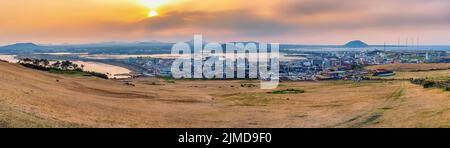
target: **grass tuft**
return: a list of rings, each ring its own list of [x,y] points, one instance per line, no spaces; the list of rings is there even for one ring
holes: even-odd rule
[[[305,90],[299,89],[287,89],[285,90],[279,90],[271,92],[269,93],[274,94],[292,94],[305,93]]]

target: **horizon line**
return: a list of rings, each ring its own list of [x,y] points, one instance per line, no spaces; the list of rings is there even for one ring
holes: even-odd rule
[[[21,44],[30,43],[41,46],[60,46],[67,45],[71,46],[80,45],[99,44],[116,43],[124,43],[122,44],[131,43],[135,43],[139,42],[146,43],[157,42],[171,44],[177,43],[178,42],[162,41],[155,40],[149,41],[141,41],[137,40],[135,41],[103,41],[95,42],[75,43],[45,43],[29,42],[25,42],[5,43],[0,43],[0,47],[2,47],[10,45]],[[363,41],[361,41],[365,43],[369,46],[375,46],[406,47],[415,47],[420,46],[418,47],[425,46],[450,46],[450,43],[431,43],[416,45],[418,44],[411,45],[401,44],[403,45],[393,44],[367,44],[367,43]],[[284,45],[305,46],[343,46],[347,43],[342,44],[338,44],[318,43],[314,44],[304,43],[279,43],[280,45]],[[234,41],[230,42],[206,42],[209,43],[219,43],[221,44],[237,42],[249,42],[264,43],[266,42],[248,41]],[[188,41],[183,41],[186,42],[190,42]],[[357,40],[352,40],[355,41]],[[271,42],[274,43],[276,42]]]

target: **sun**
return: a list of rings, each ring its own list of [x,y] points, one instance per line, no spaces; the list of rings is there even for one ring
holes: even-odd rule
[[[157,10],[161,9],[160,7],[170,2],[168,1],[170,0],[139,0],[140,4],[144,6],[148,9],[148,12],[147,17],[154,17],[159,16],[159,12],[158,14]]]
[[[148,17],[155,17],[159,15],[157,11],[151,11],[148,13]]]

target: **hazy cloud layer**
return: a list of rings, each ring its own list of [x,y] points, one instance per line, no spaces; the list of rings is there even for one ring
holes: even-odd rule
[[[205,37],[220,41],[247,40],[299,43],[326,43],[339,44],[348,40],[359,39],[372,43],[382,43],[386,41],[397,41],[398,37],[406,38],[419,36],[427,43],[450,43],[448,36],[450,32],[450,0],[444,0],[244,0],[174,0],[158,9],[160,15],[157,17],[145,18],[148,10],[135,3],[129,3],[136,0],[118,0],[113,3],[109,0],[68,0],[61,2],[50,0],[18,0],[5,2],[0,7],[0,34],[0,42],[18,42],[22,40],[32,41],[55,42],[76,40],[82,42],[90,41],[119,40],[138,40],[143,39],[160,40],[170,40],[174,41],[191,37],[195,34],[203,34]]]
[[[269,35],[275,35],[286,34],[293,30],[297,29],[297,26],[295,24],[291,24],[287,22],[283,22],[279,20],[274,20],[274,18],[264,17],[254,14],[250,11],[242,10],[237,10],[233,11],[206,12],[198,11],[175,11],[166,13],[166,14],[156,18],[150,18],[142,22],[147,28],[154,31],[163,31],[173,29],[188,28],[201,31],[202,30],[232,31],[244,35],[252,36]]]
[[[294,38],[314,34],[322,34],[325,39],[329,34],[337,32],[346,32],[353,33],[356,29],[362,33],[371,32],[379,30],[382,31],[390,30],[394,39],[405,30],[412,29],[413,32],[425,32],[450,25],[450,1],[444,0],[347,0],[343,1],[339,0],[281,0],[271,4],[262,11],[255,0],[254,6],[250,6],[227,11],[181,11],[177,10],[167,12],[165,15],[158,18],[151,18],[145,21],[148,29],[160,31],[170,29],[188,28],[197,32],[204,30],[214,29],[218,31],[227,31],[234,32],[241,37],[268,36],[277,36]],[[404,33],[413,36],[420,35],[412,33]],[[267,12],[272,15],[261,15]]]

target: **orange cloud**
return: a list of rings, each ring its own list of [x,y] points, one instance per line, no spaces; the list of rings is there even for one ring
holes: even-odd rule
[[[202,34],[211,39],[219,41],[249,40],[279,42],[302,43],[326,43],[339,44],[348,40],[359,39],[375,44],[387,41],[397,41],[398,36],[423,36],[423,40],[429,43],[450,43],[445,37],[450,30],[450,15],[448,11],[450,4],[449,0],[348,0],[344,2],[337,0],[205,0],[168,0],[156,8],[150,8],[137,0],[66,0],[62,1],[48,0],[17,0],[0,2],[0,43],[28,42],[51,43],[71,43],[126,40],[124,41],[141,40],[166,40],[175,41],[189,38],[196,34]],[[149,11],[157,11],[160,16],[148,18]]]

